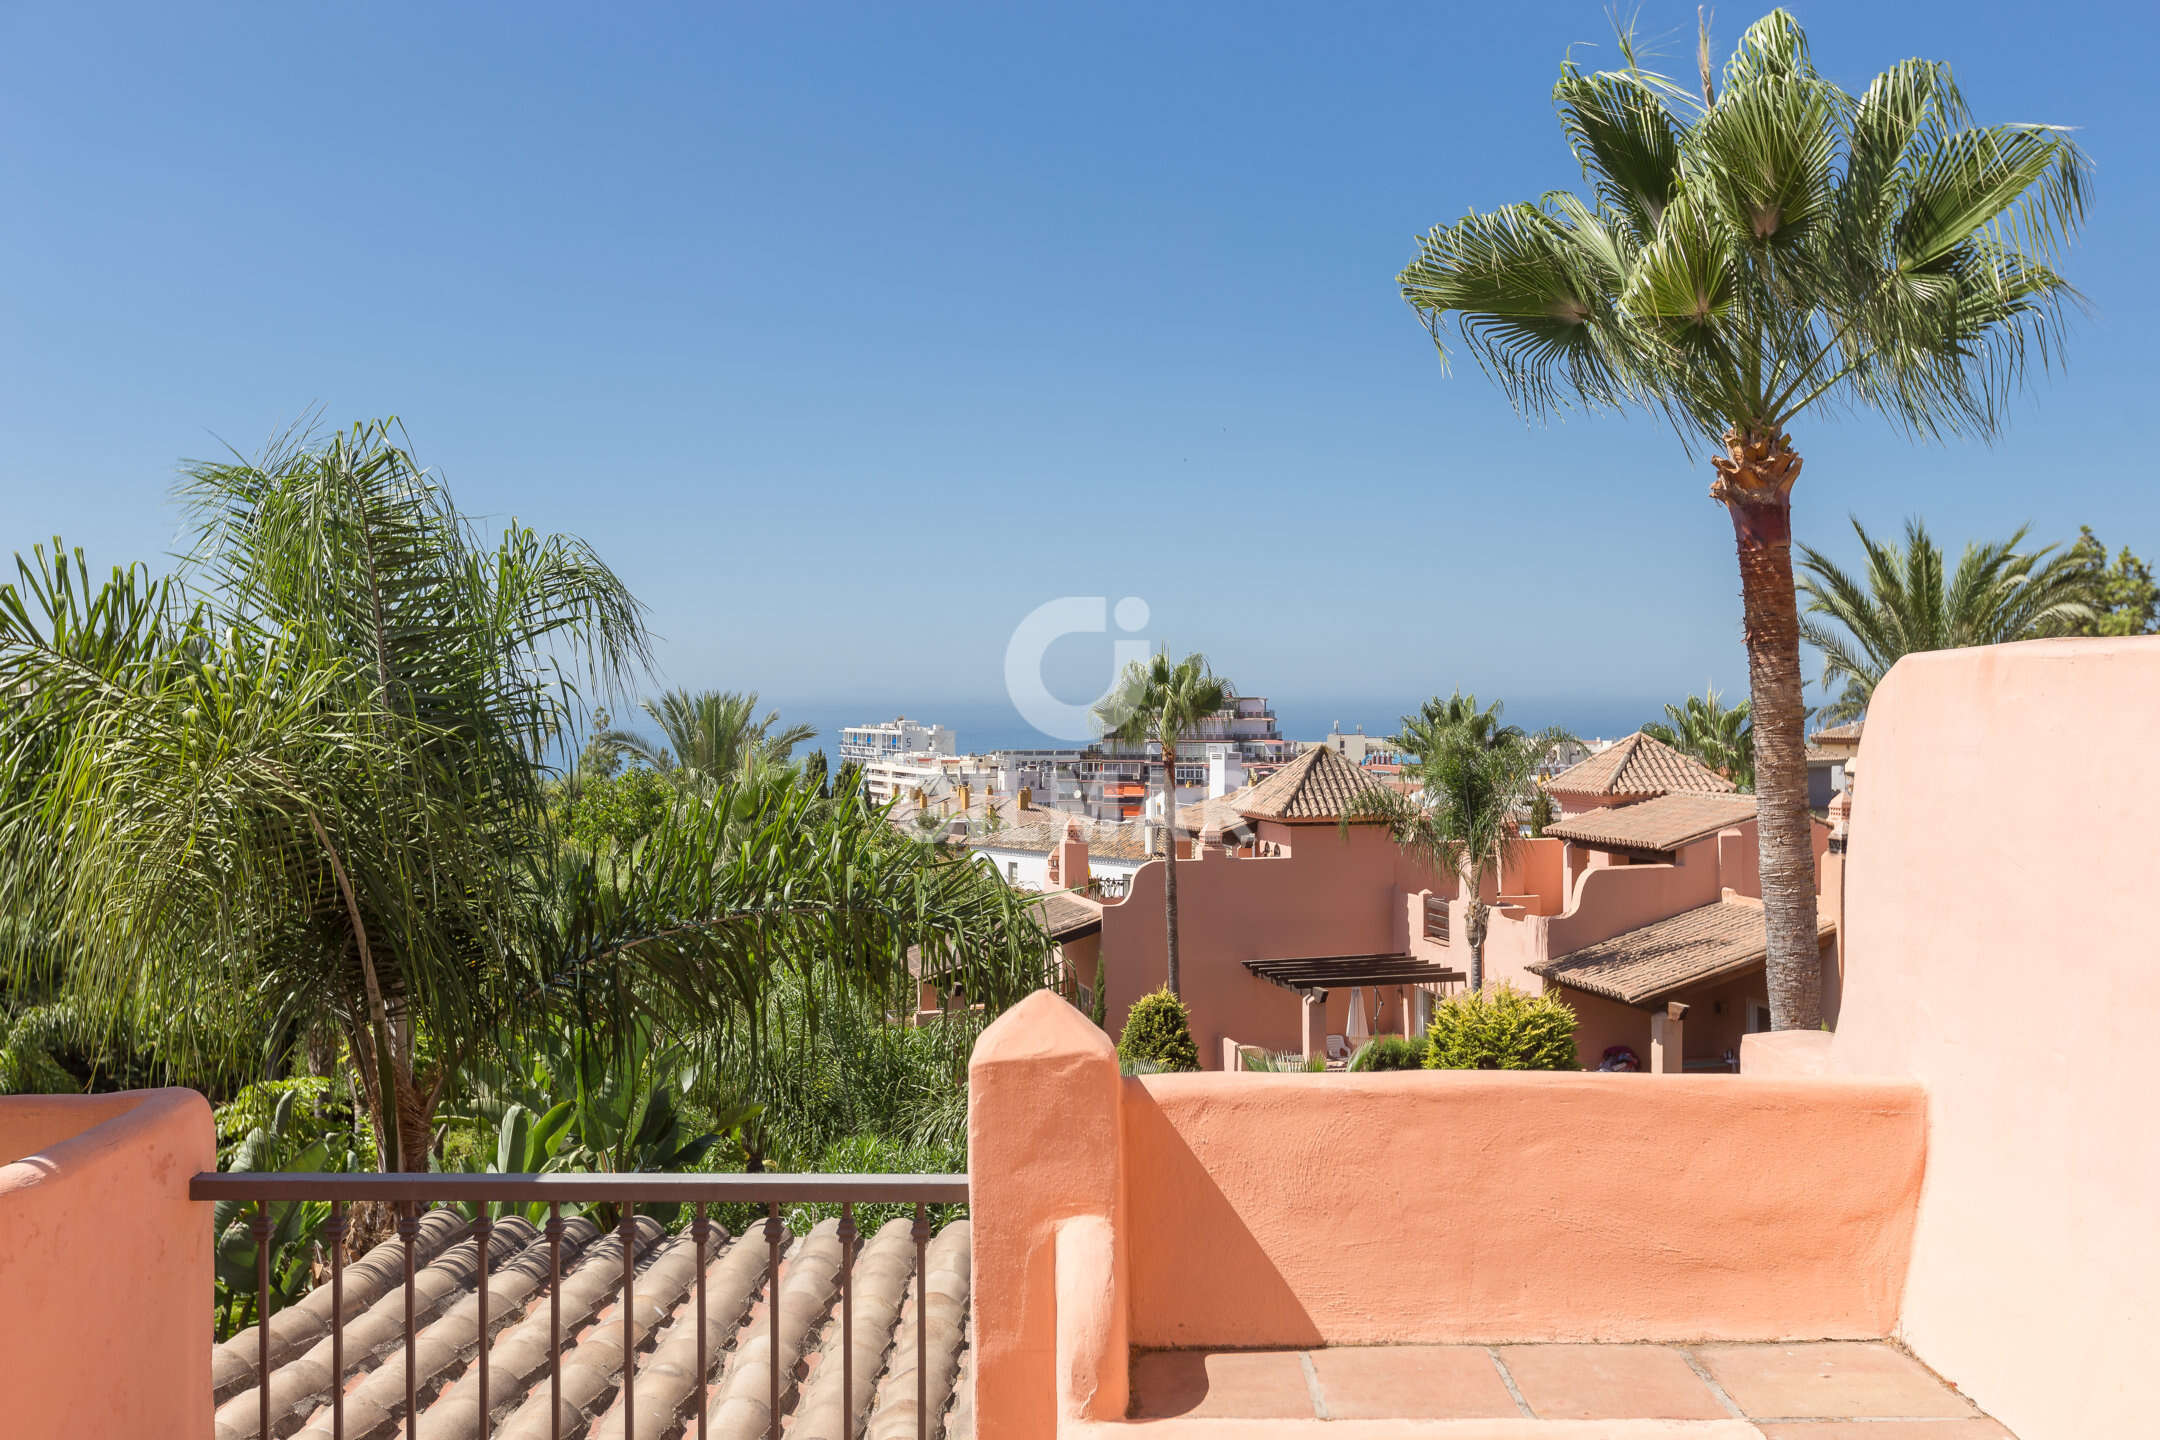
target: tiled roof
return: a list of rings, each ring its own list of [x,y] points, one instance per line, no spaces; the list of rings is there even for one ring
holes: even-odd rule
[[[1151,858],[1147,846],[1146,826],[1136,823],[1098,821],[1065,813],[1029,811],[1034,818],[1025,823],[1005,826],[995,831],[970,836],[966,844],[973,848],[1047,854],[1061,842],[1069,825],[1077,825],[1088,846],[1091,860],[1106,860],[1137,863]]]
[[[1673,793],[1719,794],[1736,791],[1735,784],[1696,760],[1639,731],[1551,779],[1549,789],[1577,794],[1651,796]]]
[[[1247,828],[1243,816],[1243,808],[1253,787],[1247,786],[1182,807],[1178,811],[1178,827],[1181,835],[1228,835]]]
[[[1857,743],[1861,740],[1865,720],[1855,720],[1841,725],[1820,730],[1811,738],[1818,743],[1824,740],[1835,742]]]
[[[1630,805],[1595,810],[1546,825],[1543,834],[1584,845],[1639,850],[1669,851],[1756,817],[1757,801],[1752,795],[1714,795],[1681,793],[1665,795]]]
[[[1551,981],[1630,1005],[1646,1005],[1683,988],[1741,973],[1763,961],[1766,951],[1764,912],[1759,904],[1734,898],[1705,905],[1550,959],[1530,964],[1527,969]],[[1834,922],[1823,916],[1818,921],[1818,938],[1834,932]]]
[[[1237,809],[1248,818],[1280,820],[1335,820],[1343,818],[1359,795],[1386,790],[1382,782],[1360,770],[1330,748],[1320,747],[1305,751],[1273,774],[1250,787]]]
[[[1103,908],[1100,903],[1070,892],[1051,892],[1042,896],[1034,903],[1039,912],[1038,918],[1053,940],[1065,940],[1100,925]]]
[[[787,1243],[780,1284],[783,1437],[915,1434],[917,1326],[926,1320],[928,1433],[973,1440],[972,1370],[965,1332],[970,1286],[970,1225],[954,1220],[932,1237],[926,1253],[927,1317],[915,1312],[910,1220],[901,1217],[863,1234],[853,1267],[854,1397],[841,1393],[838,1220],[828,1219]],[[538,1440],[549,1435],[549,1244],[539,1229],[516,1215],[495,1220],[489,1249],[489,1335],[478,1329],[477,1244],[466,1221],[446,1209],[424,1214],[414,1246],[420,1440],[472,1440],[479,1435],[477,1354],[488,1344],[491,1433],[503,1440]],[[696,1434],[697,1256],[692,1234],[639,1216],[634,1241],[633,1368],[638,1436]],[[562,1435],[622,1440],[622,1235],[578,1216],[564,1222],[560,1295]],[[716,1223],[706,1252],[708,1416],[713,1437],[763,1436],[768,1432],[768,1245],[759,1229],[733,1239]],[[347,1265],[344,1277],[344,1434],[351,1440],[393,1440],[406,1434],[403,1245],[393,1237]],[[331,1436],[331,1292],[327,1283],[270,1318],[272,1430],[313,1440]],[[258,1331],[251,1327],[211,1351],[216,1440],[256,1440]]]

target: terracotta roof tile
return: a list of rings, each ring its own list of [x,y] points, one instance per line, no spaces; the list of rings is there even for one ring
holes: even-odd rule
[[[1549,789],[1576,794],[1650,796],[1672,793],[1718,794],[1735,792],[1736,784],[1701,763],[1646,734],[1636,732],[1550,780]]]
[[[1755,818],[1758,806],[1754,795],[1667,794],[1631,805],[1598,809],[1546,825],[1544,834],[1587,846],[1660,851],[1669,851]]]
[[[1069,824],[1077,824],[1089,848],[1091,859],[1138,862],[1148,860],[1146,826],[1136,823],[1099,821],[1063,813],[1030,811],[1035,818],[1023,824],[1009,825],[992,832],[970,835],[966,843],[972,848],[1048,854],[1062,839]]]
[[[419,1269],[415,1373],[406,1378],[402,1243],[393,1238],[368,1253],[382,1283],[351,1288],[373,1274],[356,1264],[347,1269],[344,1412],[346,1436],[403,1435],[407,1383],[422,1400],[417,1431],[426,1440],[472,1440],[481,1433],[475,1374],[480,1346],[490,1350],[490,1434],[548,1433],[551,1245],[538,1228],[515,1214],[495,1219],[490,1237],[488,1333],[478,1326],[478,1248],[462,1216],[430,1210],[420,1227],[444,1233]],[[841,1395],[838,1220],[827,1219],[786,1240],[779,1278],[782,1402],[790,1435],[914,1435],[918,1383],[928,1401],[929,1433],[973,1440],[973,1405],[966,1388],[971,1227],[963,1218],[939,1227],[923,1253],[924,1312],[912,1306],[917,1256],[909,1219],[904,1216],[863,1232],[851,1283],[858,1398]],[[634,1260],[632,1378],[639,1433],[697,1434],[696,1387],[700,1336],[696,1245],[687,1226],[674,1234],[650,1216],[637,1216],[627,1236]],[[564,1434],[622,1436],[620,1322],[606,1317],[621,1295],[625,1235],[578,1216],[565,1218],[560,1253],[560,1346]],[[768,1241],[756,1225],[737,1237],[715,1222],[707,1255],[703,1345],[708,1367],[708,1419],[714,1436],[764,1433],[763,1410],[752,1419],[740,1396],[766,1397],[770,1380],[766,1317],[771,1307]],[[270,1318],[272,1433],[326,1440],[332,1429],[328,1284]],[[226,1440],[257,1440],[257,1331],[251,1327],[211,1351],[215,1415],[199,1431]],[[927,1368],[916,1375],[918,1325]]]
[[[1339,820],[1358,796],[1386,788],[1378,778],[1366,774],[1328,747],[1309,749],[1267,778],[1249,787],[1237,809],[1247,818],[1298,821]]]
[[[1763,961],[1767,950],[1762,906],[1745,900],[1726,898],[1526,967],[1548,980],[1636,1007],[1649,1004],[1686,987],[1742,973]],[[1834,933],[1834,922],[1824,916],[1818,919],[1818,938]]]
[[[1817,731],[1812,738],[1815,743],[1826,739],[1835,742],[1843,742],[1856,743],[1862,739],[1864,720],[1856,720],[1834,727],[1830,727]]]
[[[1099,902],[1068,892],[1053,892],[1044,895],[1034,902],[1040,922],[1053,939],[1062,941],[1100,925],[1103,908]]]

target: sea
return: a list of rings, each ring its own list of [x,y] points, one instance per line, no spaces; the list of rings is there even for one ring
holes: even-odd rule
[[[765,699],[764,706],[778,709],[784,723],[807,723],[816,727],[819,735],[796,753],[819,747],[836,757],[841,727],[889,721],[900,715],[921,724],[942,724],[954,730],[959,753],[979,753],[1004,749],[1073,747],[1078,742],[1047,736],[1023,719],[1007,699],[992,700],[897,696],[880,700]],[[1663,715],[1663,699],[1578,696],[1515,699],[1506,703],[1505,720],[1532,730],[1555,726],[1582,739],[1618,738]],[[1368,735],[1394,734],[1403,715],[1414,710],[1423,696],[1363,698],[1270,698],[1281,734],[1293,740],[1319,740],[1338,724],[1346,734],[1362,727]]]

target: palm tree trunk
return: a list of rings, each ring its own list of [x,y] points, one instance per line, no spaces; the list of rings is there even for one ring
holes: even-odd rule
[[[1713,460],[1718,476],[1710,495],[1726,505],[1736,533],[1750,674],[1758,810],[1759,868],[1766,927],[1766,972],[1773,1029],[1818,1029],[1821,1024],[1821,972],[1807,786],[1797,604],[1791,554],[1790,489],[1803,463],[1783,433],[1753,430],[1726,434],[1727,455]]]
[[[1163,740],[1164,788],[1164,832],[1166,843],[1165,899],[1166,911],[1166,984],[1172,995],[1181,995],[1177,884],[1177,845],[1175,817],[1175,774],[1176,752],[1174,739]]]

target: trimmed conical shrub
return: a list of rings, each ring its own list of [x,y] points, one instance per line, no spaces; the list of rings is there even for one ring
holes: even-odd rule
[[[1199,1068],[1197,1048],[1191,1034],[1188,1011],[1180,998],[1165,988],[1141,997],[1131,1008],[1118,1044],[1120,1058],[1128,1067],[1144,1063],[1162,1071],[1194,1071]]]

